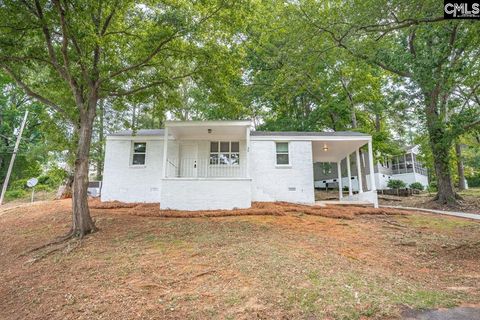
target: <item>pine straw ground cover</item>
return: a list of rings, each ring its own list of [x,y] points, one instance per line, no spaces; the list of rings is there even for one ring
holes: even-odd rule
[[[431,308],[478,303],[480,296],[480,223],[472,221],[422,214],[349,207],[317,208],[287,204],[255,204],[253,209],[236,211],[235,216],[221,217],[217,211],[202,212],[203,217],[187,218],[192,212],[160,211],[157,205],[92,204],[92,212],[100,231],[79,242],[72,241],[62,250],[37,258],[43,253],[21,254],[66,232],[70,223],[70,201],[62,200],[16,208],[0,213],[0,319],[303,319],[398,319],[403,308]]]

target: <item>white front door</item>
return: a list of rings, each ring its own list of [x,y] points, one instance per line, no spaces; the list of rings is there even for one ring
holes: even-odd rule
[[[195,144],[181,144],[180,147],[180,177],[197,177],[198,161],[197,156],[198,150],[198,146]]]

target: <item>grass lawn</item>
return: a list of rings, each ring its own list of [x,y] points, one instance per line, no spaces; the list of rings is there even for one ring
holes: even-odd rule
[[[81,242],[71,242],[60,250],[48,254],[48,250],[22,255],[27,250],[44,243],[66,232],[70,223],[70,201],[64,200],[11,209],[0,213],[0,319],[275,319],[396,319],[405,308],[435,308],[480,302],[480,223],[462,219],[420,214],[364,214],[345,219],[308,215],[298,210],[277,216],[248,216],[185,218],[168,218],[134,215],[131,209],[93,209],[92,213],[100,230]]]

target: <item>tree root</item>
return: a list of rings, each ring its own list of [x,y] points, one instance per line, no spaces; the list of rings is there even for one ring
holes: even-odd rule
[[[81,240],[79,240],[72,238],[66,243],[58,243],[59,245],[44,252],[34,256],[30,259],[29,258],[28,263],[34,263],[40,261],[50,255],[54,253],[62,250],[66,253],[70,252],[76,248],[81,245]]]
[[[48,247],[54,245],[62,243],[66,241],[75,237],[76,235],[74,231],[72,230],[70,230],[67,234],[56,239],[40,246],[34,248],[26,251],[19,256],[24,256],[26,255],[37,251]]]
[[[456,205],[458,204],[458,200],[464,200],[462,196],[455,192],[453,196],[448,198],[440,197],[440,195],[441,194],[437,193],[432,200],[441,203],[439,204],[452,205],[450,206]]]

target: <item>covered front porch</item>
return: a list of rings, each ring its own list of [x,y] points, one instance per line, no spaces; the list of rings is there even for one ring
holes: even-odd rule
[[[192,121],[187,122],[169,121],[165,127],[162,174],[161,208],[183,210],[204,210],[246,208],[251,206],[250,178],[248,165],[249,159],[250,121],[204,121],[200,122]]]
[[[330,136],[319,138],[312,142],[312,156],[314,164],[317,162],[329,164],[330,168],[330,173],[336,172],[336,176],[333,180],[338,188],[338,201],[330,201],[331,204],[341,203],[348,204],[370,204],[378,208],[378,201],[374,174],[370,174],[364,177],[362,173],[362,169],[360,153],[360,149],[367,144],[368,159],[368,163],[364,165],[369,167],[369,172],[374,172],[373,152],[371,136],[359,135],[357,136]],[[353,158],[356,168],[357,176],[352,178],[352,162]],[[322,201],[317,204],[328,204],[329,201]],[[348,189],[348,195],[344,195],[344,189]],[[355,183],[355,189],[359,191],[354,193],[353,183]],[[369,184],[362,179],[370,179]],[[346,164],[344,169],[342,166],[342,161]],[[366,186],[370,186],[368,190]]]

